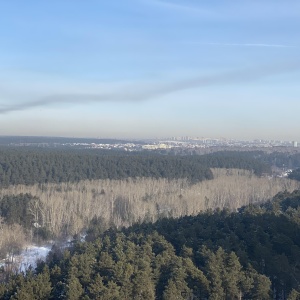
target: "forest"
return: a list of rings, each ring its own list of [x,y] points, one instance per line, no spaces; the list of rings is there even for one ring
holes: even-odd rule
[[[283,190],[292,191],[300,188],[300,182],[284,178],[275,178],[271,180],[267,177],[259,177],[249,171],[236,169],[211,169],[215,179],[198,182],[191,185],[187,179],[178,179],[174,180],[149,178],[114,180],[86,180],[74,183],[53,183],[29,185],[13,185],[0,189],[0,215],[3,219],[4,223],[8,225],[16,224],[21,225],[29,239],[34,236],[59,238],[81,233],[94,218],[101,219],[104,227],[113,225],[117,227],[128,226],[145,221],[154,222],[161,217],[178,217],[186,215],[194,215],[207,210],[224,209],[225,208],[234,211],[245,205],[268,201],[279,192]],[[38,229],[33,226],[34,222],[38,224]]]
[[[187,178],[193,182],[200,181],[204,179],[212,179],[212,174],[210,169],[199,162],[193,161],[185,157],[156,156],[110,155],[103,154],[99,155],[89,151],[47,151],[37,150],[21,151],[17,149],[14,151],[5,149],[0,152],[1,161],[0,166],[0,177],[2,186],[6,186],[20,184],[30,185],[35,183],[62,182],[77,182],[81,180],[104,179],[118,179],[142,177],[161,178],[175,179],[178,178]]]
[[[18,266],[10,261],[0,267],[0,299],[279,299],[300,299],[300,269],[299,220],[300,183],[296,168],[286,179],[272,176],[273,158],[261,152],[219,152],[203,155],[176,156],[145,153],[126,154],[118,152],[56,149],[18,148],[2,147],[0,153],[0,262],[19,253],[29,244],[56,241],[45,262],[40,260],[36,268],[31,268],[25,272],[18,271]],[[73,243],[60,247],[58,241],[71,238]]]
[[[289,178],[292,179],[300,181],[300,168],[298,168],[294,170],[289,174]]]
[[[235,212],[224,210],[209,211],[197,215],[177,218],[163,218],[154,223],[146,222],[122,229],[112,228],[100,234],[102,225],[95,220],[89,228],[86,242],[78,242],[64,251],[54,246],[45,262],[40,262],[35,270],[30,270],[25,274],[16,274],[0,285],[0,299],[212,299],[299,299],[300,261],[300,234],[299,230],[300,220],[299,208],[300,202],[300,190],[292,193],[282,192],[266,203],[246,206]]]
[[[270,164],[258,159],[256,155],[252,153],[234,152],[224,152],[205,155],[179,156],[144,154],[127,154],[123,152],[111,151],[69,150],[64,150],[42,149],[36,148],[22,149],[10,147],[2,147],[0,150],[0,183],[1,187],[20,184],[31,185],[37,183],[77,182],[81,180],[108,179],[119,179],[144,177],[173,179],[186,178],[192,183],[214,178],[210,168],[230,168],[243,169],[252,171],[257,175],[271,172]]]

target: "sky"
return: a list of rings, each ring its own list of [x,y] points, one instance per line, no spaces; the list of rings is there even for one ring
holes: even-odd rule
[[[42,1],[32,0],[0,1],[0,135],[52,136],[116,138],[159,138],[179,136],[243,139],[300,140],[300,0],[295,0],[222,0],[201,1],[197,0],[117,0],[104,1],[60,0]]]

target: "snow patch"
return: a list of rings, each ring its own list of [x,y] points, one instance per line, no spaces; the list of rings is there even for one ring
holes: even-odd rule
[[[22,251],[19,255],[9,256],[3,261],[0,263],[0,267],[4,267],[7,265],[13,265],[15,270],[18,270],[18,272],[24,272],[30,267],[35,268],[38,260],[45,260],[47,256],[51,249],[52,245],[46,245],[40,246],[34,245],[30,245],[23,249]]]

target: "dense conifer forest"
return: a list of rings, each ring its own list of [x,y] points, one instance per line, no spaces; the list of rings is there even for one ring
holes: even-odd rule
[[[41,1],[0,1],[0,300],[300,300],[300,159],[299,116],[300,50],[300,0],[282,1],[278,0],[210,1],[189,0]]]
[[[124,154],[124,152],[114,153],[106,151],[74,150],[47,150],[33,148],[23,149],[6,147],[0,149],[0,186],[6,186],[20,184],[31,185],[37,183],[77,182],[81,180],[106,179],[118,179],[144,177],[173,179],[186,178],[192,183],[213,178],[210,168],[233,168],[250,170],[259,175],[266,173],[270,173],[270,165],[258,159],[253,153],[231,152],[224,152],[205,155],[183,156],[168,156],[145,154]]]
[[[294,170],[289,174],[289,178],[292,179],[300,181],[300,168]]]
[[[297,169],[290,174],[290,179],[262,176],[271,174],[271,167],[280,155],[272,157],[260,152],[219,152],[198,156],[194,155],[182,156],[83,150],[45,149],[3,147],[0,151],[0,259],[19,253],[29,240],[35,242],[73,236],[73,243],[61,247],[54,245],[45,262],[41,261],[36,267],[21,273],[10,264],[0,268],[0,299],[195,299],[300,299],[300,207],[300,187]],[[79,237],[85,231],[86,236],[85,242],[80,241]]]
[[[45,262],[41,262],[35,271],[31,270],[24,274],[15,275],[0,286],[1,299],[173,299],[299,299],[300,261],[300,234],[299,227],[300,191],[290,193],[284,192],[279,194],[272,200],[264,204],[247,206],[234,213],[225,210],[211,211],[195,216],[188,216],[176,219],[162,219],[154,223],[137,224],[131,227],[118,230],[111,228],[103,233],[96,220],[90,226],[86,242],[76,242],[71,248],[63,250],[54,247]]]
[[[273,152],[269,154],[264,153],[258,154],[258,158],[267,163],[275,166],[281,168],[290,168],[294,169],[300,167],[300,153],[290,153],[290,154],[279,152]]]
[[[180,178],[187,178],[194,182],[212,178],[212,174],[208,167],[184,157],[155,156],[111,155],[97,155],[89,151],[85,152],[59,151],[54,152],[42,151],[16,151],[4,151],[0,153],[1,160],[0,169],[0,175],[2,186],[7,186],[11,184],[27,184],[54,182],[74,182],[87,179],[118,179],[142,177],[165,178],[171,179]]]

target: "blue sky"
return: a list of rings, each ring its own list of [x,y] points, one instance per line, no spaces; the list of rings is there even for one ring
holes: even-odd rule
[[[149,0],[89,1],[69,0],[33,1],[0,1],[0,135],[36,135],[127,138],[185,136],[239,138],[246,139],[259,138],[289,140],[300,140],[300,53],[300,1],[281,1],[247,0],[243,1]]]

